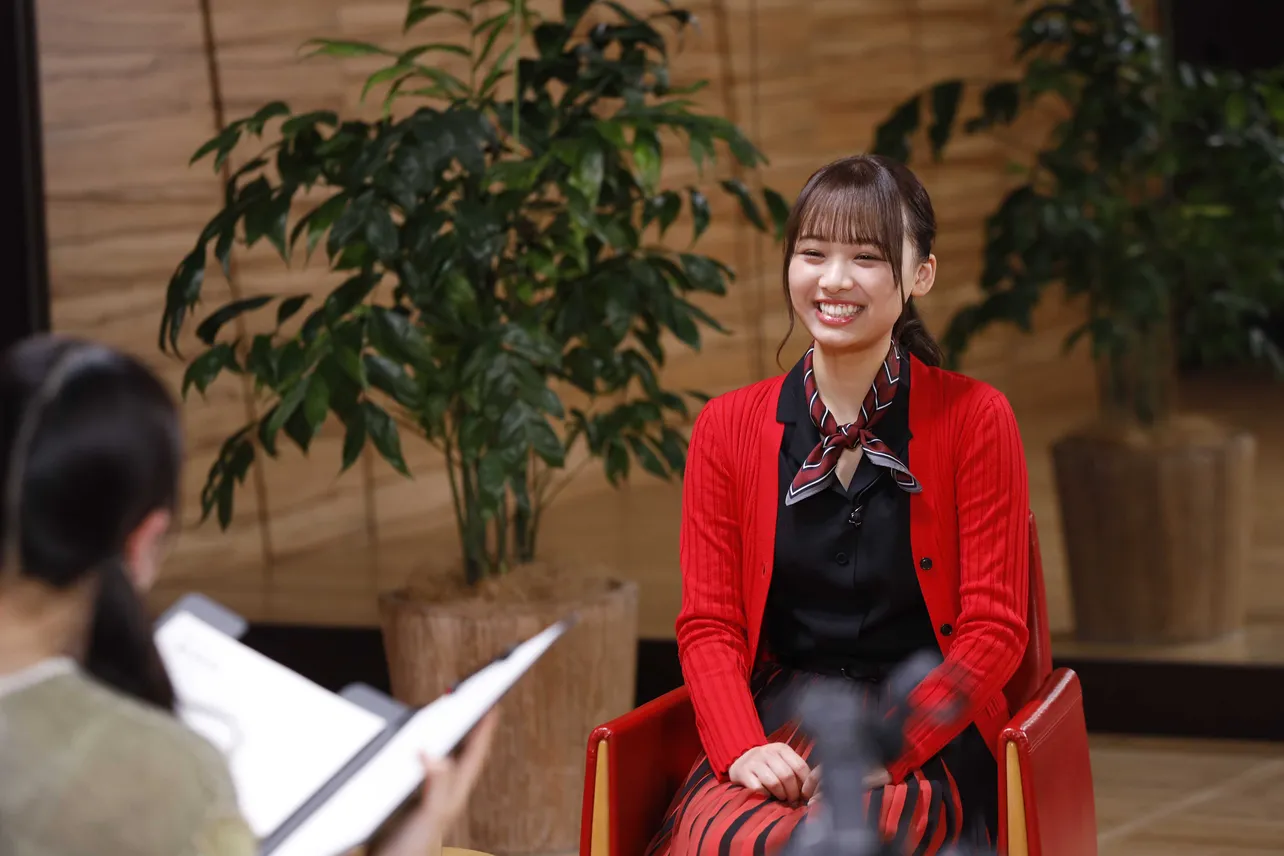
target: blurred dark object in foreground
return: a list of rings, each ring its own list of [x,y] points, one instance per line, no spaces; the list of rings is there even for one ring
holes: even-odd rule
[[[841,679],[820,681],[804,690],[799,700],[798,714],[805,731],[812,735],[815,743],[812,759],[823,768],[823,796],[787,844],[782,856],[903,856],[893,844],[883,842],[876,817],[865,818],[864,813],[854,808],[836,811],[832,807],[857,807],[863,804],[866,777],[871,771],[889,766],[902,752],[904,727],[911,712],[908,695],[941,661],[940,656],[926,651],[910,659],[893,673],[887,683],[888,694],[883,706],[866,707],[858,690],[849,682]],[[993,856],[994,851],[956,847],[941,851],[942,856]],[[934,711],[943,721],[958,717],[960,709]]]
[[[39,104],[40,97],[34,0],[15,0],[0,4],[0,125],[8,131],[0,138],[0,210],[7,227],[0,233],[0,256],[8,266],[0,283],[0,350],[32,334],[49,328],[41,122]]]
[[[1167,30],[1172,40],[1174,57],[1178,61],[1244,72],[1272,69],[1284,63],[1284,43],[1279,38],[1278,28],[1274,26],[1280,7],[1279,0],[1164,0]]]

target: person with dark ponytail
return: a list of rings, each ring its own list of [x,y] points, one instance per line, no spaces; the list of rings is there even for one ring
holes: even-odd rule
[[[239,812],[227,764],[217,751],[174,716],[175,693],[153,641],[153,629],[141,596],[156,579],[175,521],[183,453],[177,409],[163,384],[139,362],[107,347],[54,337],[36,337],[15,345],[0,362],[0,852],[8,856],[252,856],[259,847]],[[391,832],[376,856],[420,856],[458,813],[486,754],[494,724],[490,719],[470,741],[459,764],[429,765],[430,797]]]
[[[899,853],[936,854],[949,844],[986,844],[997,835],[997,752],[999,732],[1010,715],[1003,692],[1027,645],[1028,485],[1024,455],[1013,412],[1004,396],[987,384],[941,369],[941,351],[920,321],[913,302],[928,294],[936,279],[935,218],[928,192],[908,168],[890,159],[862,154],[832,162],[809,177],[793,206],[786,225],[783,282],[791,329],[801,323],[812,344],[787,373],[711,399],[695,420],[685,473],[680,544],[683,596],[675,633],[704,751],[672,804],[647,856],[771,856],[783,847],[810,811],[863,812]],[[886,769],[870,769],[862,804],[826,806],[823,771],[807,763],[812,743],[796,722],[798,689],[819,676],[848,680],[871,704],[881,700],[890,671],[924,649],[943,659],[913,692],[902,754]]]

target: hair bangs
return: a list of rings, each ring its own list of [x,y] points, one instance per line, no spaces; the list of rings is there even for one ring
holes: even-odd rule
[[[893,268],[894,274],[899,278],[905,229],[902,199],[894,179],[884,171],[863,163],[849,164],[840,162],[835,168],[817,175],[800,207],[796,234],[791,236],[791,243],[806,239],[877,247]]]

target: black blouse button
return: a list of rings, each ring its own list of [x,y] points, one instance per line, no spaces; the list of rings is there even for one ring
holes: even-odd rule
[[[926,570],[931,570],[933,563],[930,557],[923,557],[919,563],[921,569]]]
[[[953,626],[947,623],[941,626],[940,631],[942,635],[947,637],[953,634]]]
[[[847,553],[843,552],[840,552],[835,555],[835,560],[838,564],[843,565],[847,564],[849,558]]]

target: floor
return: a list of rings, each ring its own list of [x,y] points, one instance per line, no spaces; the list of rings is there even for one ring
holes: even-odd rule
[[[1098,737],[1093,739],[1092,752],[1101,856],[1262,856],[1284,854],[1284,745],[1123,737]]]

